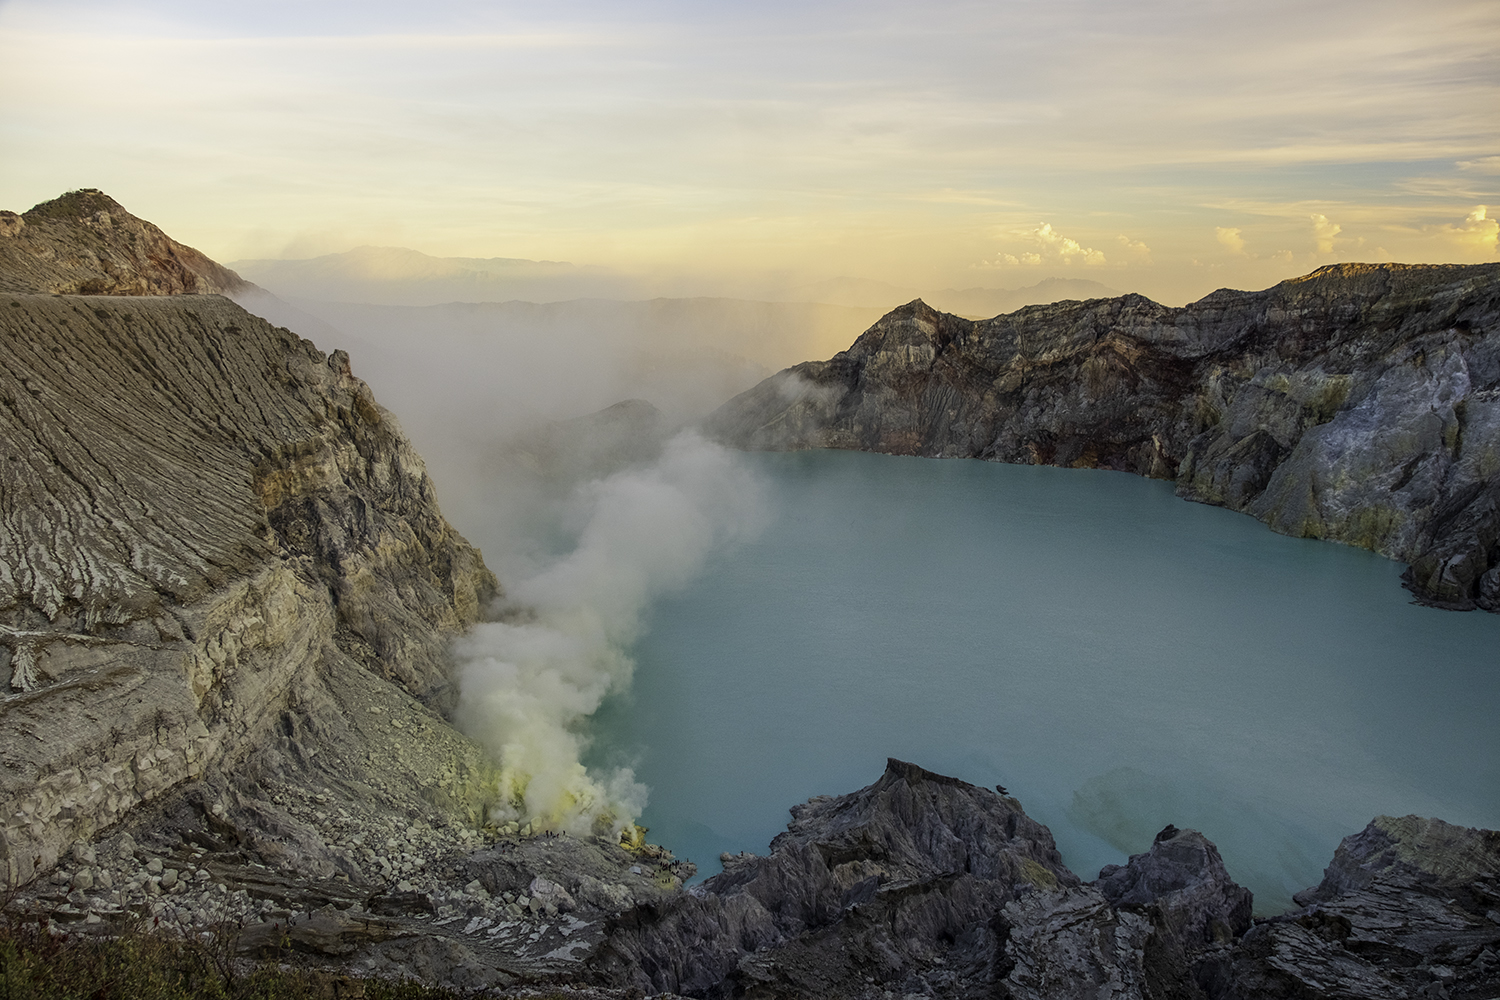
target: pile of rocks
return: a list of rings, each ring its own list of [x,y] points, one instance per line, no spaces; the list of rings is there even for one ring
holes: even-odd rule
[[[164,858],[139,849],[131,835],[123,834],[96,845],[76,843],[67,860],[19,897],[31,910],[44,912],[61,924],[147,921],[149,925],[173,932],[187,933],[258,918],[276,911],[272,900],[255,898],[243,888],[233,888],[204,866],[209,856],[200,848]]]

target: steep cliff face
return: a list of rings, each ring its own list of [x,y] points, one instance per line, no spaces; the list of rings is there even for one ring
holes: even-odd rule
[[[1449,607],[1500,610],[1500,265],[1333,265],[1258,293],[1223,290],[1183,308],[1168,308],[1138,296],[1031,307],[979,323],[936,312],[918,300],[893,311],[833,359],[789,368],[726,404],[708,421],[712,432],[730,444],[751,449],[848,448],[890,453],[1123,470],[1176,481],[1181,496],[1251,513],[1282,533],[1343,541],[1410,563],[1409,585],[1420,598]]]
[[[36,206],[23,214],[0,210],[0,292],[129,295],[222,294],[245,291],[256,287],[196,250],[171,239],[157,227],[130,214],[114,200],[96,189],[81,189]]]
[[[0,657],[10,692],[0,703],[0,843],[11,882],[25,881],[68,848],[185,780],[224,769],[269,741],[267,730],[313,679],[355,663],[441,711],[452,698],[444,645],[497,589],[478,554],[443,520],[421,461],[339,352],[329,356],[219,297],[137,298],[0,295]]]

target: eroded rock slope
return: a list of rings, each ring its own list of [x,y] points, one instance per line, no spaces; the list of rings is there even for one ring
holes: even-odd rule
[[[0,704],[0,737],[7,766],[0,774],[0,836],[11,882],[24,881],[63,851],[181,782],[233,766],[266,742],[270,728],[296,726],[296,705],[342,670],[371,671],[416,701],[441,711],[452,699],[444,643],[474,618],[497,585],[477,554],[442,518],[421,461],[339,352],[329,355],[218,297],[138,298],[0,295],[0,656],[10,693]]]
[[[248,291],[256,287],[198,251],[173,240],[154,225],[132,215],[110,197],[95,189],[82,189],[38,205],[23,214],[0,210],[0,292],[131,295],[224,294]]]
[[[105,930],[141,921],[172,934],[228,927],[245,955],[299,950],[319,961],[467,986],[575,977],[583,952],[602,939],[602,915],[675,891],[693,871],[659,848],[605,839],[574,840],[488,820],[497,774],[480,747],[447,724],[455,688],[447,646],[499,592],[478,553],[445,522],[422,462],[339,350],[331,354],[216,295],[176,294],[198,288],[172,267],[141,257],[143,295],[0,294],[0,762],[0,846],[11,907],[66,926]],[[77,274],[69,226],[47,230],[28,222],[30,262],[0,259],[10,287],[64,288]],[[133,226],[101,227],[93,261],[131,257]],[[85,191],[60,201],[86,207],[104,197]]]
[[[1356,544],[1410,564],[1409,586],[1422,600],[1450,607],[1500,610],[1500,265],[1348,265],[1333,265],[1258,293],[1222,290],[1184,308],[1167,308],[1138,295],[1029,307],[988,321],[971,321],[938,312],[917,301],[893,311],[833,359],[788,368],[726,404],[708,422],[713,433],[734,446],[752,449],[846,448],[889,453],[1122,470],[1176,481],[1181,496],[1250,513],[1280,532]]]

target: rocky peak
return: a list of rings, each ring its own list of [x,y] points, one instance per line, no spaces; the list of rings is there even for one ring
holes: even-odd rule
[[[1251,924],[1252,892],[1232,882],[1216,846],[1199,832],[1169,826],[1158,834],[1148,852],[1131,856],[1125,866],[1106,865],[1095,884],[1113,906],[1129,908],[1159,907],[1162,925],[1186,946],[1202,947],[1215,941],[1226,941],[1245,932]]]
[[[913,351],[923,352],[922,357],[929,357],[948,346],[954,339],[972,327],[972,322],[934,309],[919,298],[894,309],[858,338],[844,355],[854,358],[870,357],[893,351],[903,351],[903,356],[912,356]]]
[[[944,874],[969,873],[982,878],[1053,881],[1076,885],[1076,879],[1064,866],[1049,830],[1027,817],[1016,801],[995,792],[891,758],[883,775],[874,784],[844,797],[818,797],[792,808],[789,828],[772,842],[772,851],[815,845],[831,870],[859,858],[878,859],[883,870],[881,881],[925,879]]]
[[[82,189],[38,205],[23,214],[0,212],[0,292],[70,294],[131,295],[228,294],[255,287],[198,251],[172,239],[154,225],[136,217],[98,189]]]

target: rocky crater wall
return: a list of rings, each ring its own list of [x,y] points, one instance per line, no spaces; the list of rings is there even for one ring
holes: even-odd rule
[[[440,713],[455,698],[445,646],[499,589],[479,556],[443,519],[421,460],[339,351],[331,355],[216,296],[129,298],[0,294],[0,670],[7,692],[0,703],[0,849],[9,882],[25,882],[67,850],[186,781],[227,769],[270,742],[268,733],[327,672],[357,666]]]
[[[711,433],[734,446],[751,449],[847,448],[888,453],[1120,470],[1176,481],[1180,496],[1247,512],[1281,532],[1362,546],[1410,564],[1407,584],[1421,600],[1446,607],[1500,610],[1500,265],[1348,265],[1333,265],[1258,293],[1222,290],[1184,308],[1167,308],[1138,295],[1030,307],[982,322],[940,313],[918,301],[894,310],[834,358],[788,368],[725,404],[708,420]]]
[[[604,982],[649,993],[672,991],[695,997],[878,998],[921,996],[1018,1000],[1250,1000],[1254,998],[1489,998],[1500,985],[1500,834],[1411,817],[1380,817],[1341,844],[1320,886],[1298,895],[1299,908],[1278,917],[1252,921],[1252,893],[1234,882],[1214,845],[1199,832],[1167,826],[1144,851],[1084,882],[1062,865],[1048,830],[1025,815],[1017,799],[892,759],[876,783],[848,795],[817,797],[792,810],[792,821],[764,856],[724,856],[725,872],[680,895],[641,900],[616,915],[588,964]]]

